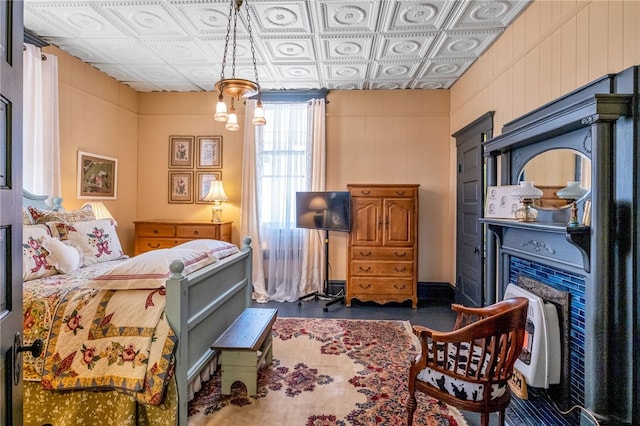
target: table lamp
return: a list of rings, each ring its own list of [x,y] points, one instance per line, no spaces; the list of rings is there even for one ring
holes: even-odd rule
[[[544,192],[533,185],[533,181],[520,181],[518,187],[511,192],[512,197],[520,199],[523,205],[523,206],[515,211],[515,216],[519,221],[528,222],[533,222],[537,220],[538,215],[538,211],[534,208],[531,205],[535,199],[540,199]]]
[[[577,218],[577,206],[576,201],[584,196],[588,191],[588,190],[580,186],[581,181],[569,181],[565,187],[556,192],[556,194],[559,198],[566,199],[571,201],[570,214],[570,218],[567,226],[572,227],[580,225]]]
[[[211,185],[208,192],[203,199],[205,201],[209,201],[214,203],[212,209],[212,222],[216,222],[218,223],[222,222],[222,207],[221,203],[224,201],[228,201],[229,199],[224,190],[222,180],[215,180],[211,181]]]

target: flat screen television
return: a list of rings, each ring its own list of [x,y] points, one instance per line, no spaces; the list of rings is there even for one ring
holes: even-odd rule
[[[304,228],[348,232],[350,231],[351,209],[351,204],[350,193],[347,191],[329,191],[325,192],[315,191],[310,192],[296,192],[296,226],[299,228]]]

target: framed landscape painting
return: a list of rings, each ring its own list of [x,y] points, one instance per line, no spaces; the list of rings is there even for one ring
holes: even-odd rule
[[[116,199],[117,195],[117,160],[116,158],[99,155],[81,151],[78,151],[77,190],[77,199]]]
[[[175,204],[189,204],[193,203],[193,171],[169,171],[168,180],[168,202]]]

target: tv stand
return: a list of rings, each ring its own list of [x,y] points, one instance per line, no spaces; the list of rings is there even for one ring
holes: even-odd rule
[[[344,295],[331,295],[327,293],[329,282],[329,230],[325,229],[325,277],[323,281],[323,287],[322,292],[314,292],[301,296],[298,300],[298,306],[301,306],[302,302],[303,301],[313,297],[316,301],[321,298],[325,299],[329,299],[323,308],[323,312],[328,312],[328,307],[339,302],[344,303],[346,299]]]

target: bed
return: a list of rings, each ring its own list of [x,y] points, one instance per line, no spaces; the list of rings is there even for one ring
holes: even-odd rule
[[[251,302],[251,254],[250,239],[245,237],[241,249],[216,240],[195,240],[180,247],[154,251],[127,258],[118,243],[113,221],[95,219],[81,211],[66,212],[61,206],[61,200],[54,200],[54,208],[45,205],[46,196],[38,196],[24,192],[25,219],[23,245],[25,278],[23,283],[24,345],[31,345],[38,337],[46,341],[43,352],[38,358],[24,352],[23,362],[25,383],[24,425],[56,424],[187,425],[188,401],[217,368],[217,354],[209,346]],[[90,235],[97,251],[88,254],[75,240],[75,235]],[[163,274],[153,267],[164,262]],[[108,245],[104,236],[111,236]],[[76,259],[73,248],[81,259]]]

